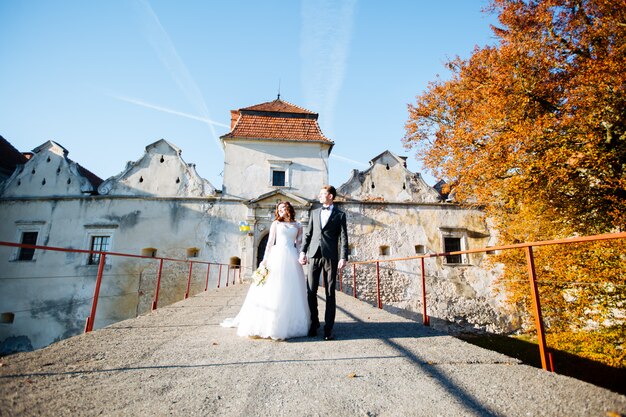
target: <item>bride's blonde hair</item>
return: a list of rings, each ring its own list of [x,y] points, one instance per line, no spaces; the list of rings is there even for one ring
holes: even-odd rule
[[[282,222],[293,222],[295,219],[295,211],[293,207],[288,201],[284,201],[277,204],[275,211],[275,220]],[[283,217],[280,216],[278,210],[281,205],[283,205],[286,207],[286,211]]]

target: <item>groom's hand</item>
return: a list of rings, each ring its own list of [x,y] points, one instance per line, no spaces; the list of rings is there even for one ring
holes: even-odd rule
[[[344,268],[347,264],[347,260],[343,259],[340,259],[338,263],[338,269],[340,269],[340,270]]]
[[[302,252],[299,257],[299,263],[302,265],[306,265],[308,261],[306,255]]]

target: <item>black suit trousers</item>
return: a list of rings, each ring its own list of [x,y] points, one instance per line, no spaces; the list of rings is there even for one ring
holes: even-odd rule
[[[323,280],[326,300],[325,317],[325,321],[324,330],[326,335],[331,332],[334,325],[336,310],[336,301],[335,294],[338,265],[338,260],[320,257],[312,257],[312,262],[310,266],[307,283],[307,294],[309,307],[311,314],[311,326],[315,328],[319,327],[317,292],[321,276]]]

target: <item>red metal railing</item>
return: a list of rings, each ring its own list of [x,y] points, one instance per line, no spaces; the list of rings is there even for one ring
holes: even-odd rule
[[[429,327],[430,319],[427,313],[426,294],[426,284],[425,259],[474,253],[485,253],[500,250],[522,249],[525,251],[531,298],[532,296],[535,323],[542,366],[544,370],[554,371],[551,354],[547,350],[544,325],[541,309],[541,305],[537,283],[537,278],[534,260],[533,247],[579,243],[626,238],[626,232],[581,237],[497,246],[470,250],[429,254],[419,255],[408,257],[362,261],[352,261],[353,287],[353,296],[357,299],[357,265],[376,264],[376,288],[378,308],[382,308],[380,281],[380,263],[385,263],[420,259],[422,288],[422,308],[423,324]],[[339,278],[343,281],[344,274],[340,273]],[[341,281],[339,287],[344,288]]]
[[[208,290],[209,274],[211,265],[219,265],[219,274],[217,278],[217,288],[220,288],[222,268],[225,264],[228,268],[226,276],[226,286],[228,286],[230,279],[230,274],[232,269],[232,284],[234,285],[236,281],[236,271],[239,270],[239,279],[240,277],[240,267],[222,263],[179,259],[160,257],[155,257],[123,253],[74,249],[46,246],[22,244],[0,241],[0,246],[23,248],[39,250],[72,253],[99,254],[100,257],[98,267],[93,299],[91,307],[90,313],[86,320],[84,331],[89,332],[93,330],[102,281],[106,262],[106,257],[109,256],[155,260],[159,261],[154,297],[152,303],[152,310],[157,309],[164,261],[186,263],[190,264],[184,297],[186,299],[189,297],[192,278],[192,272],[194,264],[203,265],[207,265],[206,281],[204,291]]]
[[[380,273],[380,263],[385,263],[420,259],[422,287],[422,306],[423,324],[427,326],[430,324],[426,301],[426,282],[425,259],[456,255],[518,249],[524,249],[526,257],[531,296],[533,301],[534,315],[542,366],[544,370],[553,370],[551,355],[547,351],[543,321],[534,260],[533,247],[567,244],[626,238],[626,232],[546,241],[497,246],[470,250],[419,255],[409,257],[352,262],[352,288],[353,296],[357,299],[357,265],[370,264],[376,264],[376,293],[378,308],[382,308]],[[144,256],[131,254],[73,249],[35,245],[31,245],[0,241],[0,246],[18,247],[41,250],[93,254],[100,254],[100,259],[90,316],[86,319],[85,332],[92,331],[96,314],[100,288],[102,281],[106,256],[115,256],[159,260],[159,265],[155,293],[152,305],[152,310],[157,309],[163,265],[163,261],[180,262],[185,262],[189,264],[189,271],[185,294],[185,298],[189,297],[190,286],[194,264],[207,264],[205,291],[207,290],[211,265],[219,265],[219,271],[217,279],[217,288],[220,288],[223,266],[227,265],[226,282],[227,287],[231,281],[235,285],[237,273],[241,275],[241,269],[227,264],[212,262],[185,260],[170,258]],[[343,280],[345,276],[341,270],[339,274],[340,281],[339,288],[343,292]]]

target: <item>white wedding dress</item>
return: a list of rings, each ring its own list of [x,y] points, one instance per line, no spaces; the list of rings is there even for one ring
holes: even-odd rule
[[[227,319],[220,324],[224,327],[237,327],[237,335],[242,336],[252,336],[275,339],[279,340],[307,335],[310,324],[310,313],[307,300],[306,282],[302,265],[298,261],[299,252],[302,236],[302,226],[296,222],[292,223],[273,221],[264,257],[269,273],[263,285],[252,283],[240,311],[236,317]]]

